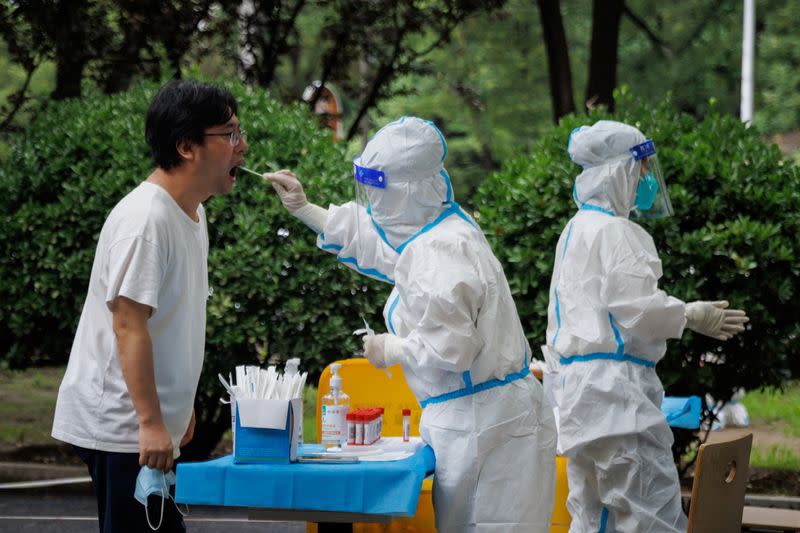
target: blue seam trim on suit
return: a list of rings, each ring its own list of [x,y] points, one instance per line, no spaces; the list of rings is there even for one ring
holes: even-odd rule
[[[596,211],[613,217],[616,216],[613,212],[592,204],[582,202],[579,198],[577,194],[577,188],[575,183],[573,186],[573,198],[579,206],[579,210],[583,210]]]
[[[405,116],[401,116],[400,118],[394,121],[387,124],[381,128],[372,136],[370,140],[374,139],[385,129],[392,126],[401,124],[405,121],[407,117]]]
[[[440,171],[440,175],[444,178],[447,189],[446,202],[444,203],[449,203],[453,201],[453,197],[451,181],[449,175],[444,168]]]
[[[428,405],[446,402],[450,400],[467,396],[490,389],[506,385],[514,381],[524,378],[531,373],[529,368],[526,364],[520,371],[507,375],[502,379],[493,379],[473,386],[469,389],[464,388],[451,392],[431,397],[420,402],[421,407],[424,408]]]
[[[481,230],[464,212],[458,203],[454,202],[449,202],[453,207],[455,214],[465,221],[477,230]]]
[[[642,358],[627,354],[623,354],[602,352],[596,352],[584,355],[575,355],[568,357],[561,357],[559,362],[563,365],[568,365],[577,362],[586,362],[596,360],[612,360],[624,362],[629,362],[654,369],[657,363]]]
[[[528,347],[523,333],[523,366],[528,366],[530,362],[530,357],[528,353]]]
[[[559,297],[558,299],[557,287],[558,281],[555,288],[554,286],[555,307],[557,322],[557,327],[552,342],[553,345],[555,345],[559,334],[561,325],[560,310]],[[565,256],[569,243],[571,235],[572,230],[574,225],[574,221],[570,222],[570,223],[565,242],[564,249],[562,253],[562,261]],[[560,272],[559,274],[559,282],[560,280]]]
[[[381,239],[393,250],[399,253],[398,249],[391,245],[386,236],[385,232],[374,220],[370,213],[370,219],[376,231]]]
[[[463,390],[471,391],[473,389],[473,385],[471,380],[471,376],[469,370],[462,372],[462,378],[465,384],[465,386]]]
[[[568,154],[571,160],[574,162],[574,158],[570,152],[570,148],[572,140],[573,137],[576,132],[580,131],[583,127],[584,126],[578,126],[572,130],[569,136],[568,141],[567,148]]]
[[[609,317],[610,325],[614,334],[616,342],[618,347],[616,353],[619,355],[624,355],[625,349],[624,341],[622,339],[618,329],[614,324],[613,316],[610,312],[608,313]]]
[[[608,516],[609,512],[607,507],[604,507],[601,514],[601,521],[600,528],[598,532],[599,533],[605,533],[607,526]]]
[[[442,134],[436,125],[432,121],[421,119],[426,123],[431,126],[439,137],[443,145],[443,155],[440,161],[444,162],[447,152],[447,145],[445,140]]]
[[[574,221],[570,223],[570,225],[565,242],[565,246],[564,249],[562,253],[562,261],[565,256],[569,243],[571,237],[571,233],[574,225]]]
[[[553,345],[555,345],[559,334],[561,325],[560,312],[560,306],[557,290],[554,286],[555,307],[557,323],[557,327],[552,342]]]
[[[352,257],[336,257],[340,262],[345,263],[353,264],[358,272],[374,277],[391,284],[396,282],[376,269],[363,269],[358,264],[356,259]],[[321,249],[326,250],[331,250],[339,252],[344,248],[340,245],[332,244],[325,244],[320,246]]]
[[[600,212],[609,216],[616,216],[614,213],[601,207],[590,204],[582,204],[580,208],[582,210],[591,211],[595,211]]]
[[[357,271],[366,275],[371,276],[391,284],[395,284],[395,281],[390,278],[384,274],[375,269],[364,269],[358,265],[358,263],[356,259],[352,257],[337,257],[337,260],[343,263],[352,264],[355,266]]]
[[[392,334],[396,334],[395,330],[392,323],[392,316],[395,309],[400,299],[400,295],[398,291],[397,296],[390,306],[387,315],[387,324]]]
[[[421,235],[429,231],[435,227],[448,217],[455,214],[474,226],[474,225],[462,211],[457,203],[451,202],[449,208],[444,211],[432,222],[424,226],[416,233],[407,240],[397,247],[396,251],[401,254],[406,246]]]

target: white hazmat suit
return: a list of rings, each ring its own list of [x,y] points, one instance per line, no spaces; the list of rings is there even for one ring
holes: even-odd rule
[[[528,372],[530,351],[502,268],[477,224],[455,203],[449,178],[443,166],[447,146],[434,123],[406,116],[380,130],[355,162],[355,170],[385,182],[383,187],[367,187],[368,208],[353,202],[328,208],[326,216],[298,216],[312,227],[323,227],[318,239],[319,247],[337,255],[338,260],[358,271],[395,285],[383,309],[388,333],[365,340],[366,354],[377,367],[400,364],[409,385],[424,409],[420,425],[421,436],[435,451],[434,503],[437,528],[440,532],[491,531],[549,532],[555,485],[555,429],[551,411],[542,407],[543,388]]]
[[[568,456],[569,510],[572,517],[571,532],[685,532],[688,521],[682,510],[678,477],[671,453],[672,433],[660,409],[664,390],[654,368],[666,351],[666,338],[680,338],[687,324],[687,304],[657,288],[663,270],[652,238],[641,226],[630,220],[640,178],[646,173],[629,150],[647,140],[638,129],[619,123],[602,120],[591,127],[572,131],[568,150],[572,159],[584,168],[576,180],[572,195],[579,209],[562,232],[556,250],[548,313],[547,344],[543,349],[549,368],[560,372],[553,391],[557,407],[560,451]],[[693,305],[704,318],[691,321],[688,327],[723,340],[743,329],[744,312],[724,310],[728,303],[697,302]]]

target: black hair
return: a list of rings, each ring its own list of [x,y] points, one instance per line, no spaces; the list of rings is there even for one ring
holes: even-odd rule
[[[204,133],[207,128],[225,124],[237,111],[237,104],[232,94],[226,89],[216,86],[187,81],[171,81],[163,86],[154,97],[147,112],[145,128],[145,137],[155,164],[166,171],[179,165],[183,162],[177,151],[178,142],[186,142],[201,145],[204,141]]]

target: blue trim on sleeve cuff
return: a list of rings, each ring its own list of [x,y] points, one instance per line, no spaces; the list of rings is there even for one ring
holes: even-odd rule
[[[387,324],[388,328],[392,334],[397,335],[393,325],[392,321],[392,317],[400,298],[399,291],[397,296],[390,306],[387,315]]]

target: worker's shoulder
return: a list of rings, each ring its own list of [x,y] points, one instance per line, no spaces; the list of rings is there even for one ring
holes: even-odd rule
[[[590,243],[599,244],[605,247],[610,247],[614,248],[627,245],[632,242],[636,242],[650,238],[649,234],[640,226],[631,220],[617,216],[611,216],[601,213],[587,213],[575,218],[575,226],[572,232],[572,236]]]
[[[485,238],[475,224],[457,216],[449,216],[437,224],[418,234],[417,238],[410,242],[409,246],[413,245],[418,249],[423,246],[435,249],[443,253],[454,252],[467,253],[471,250],[475,250],[485,242]]]

